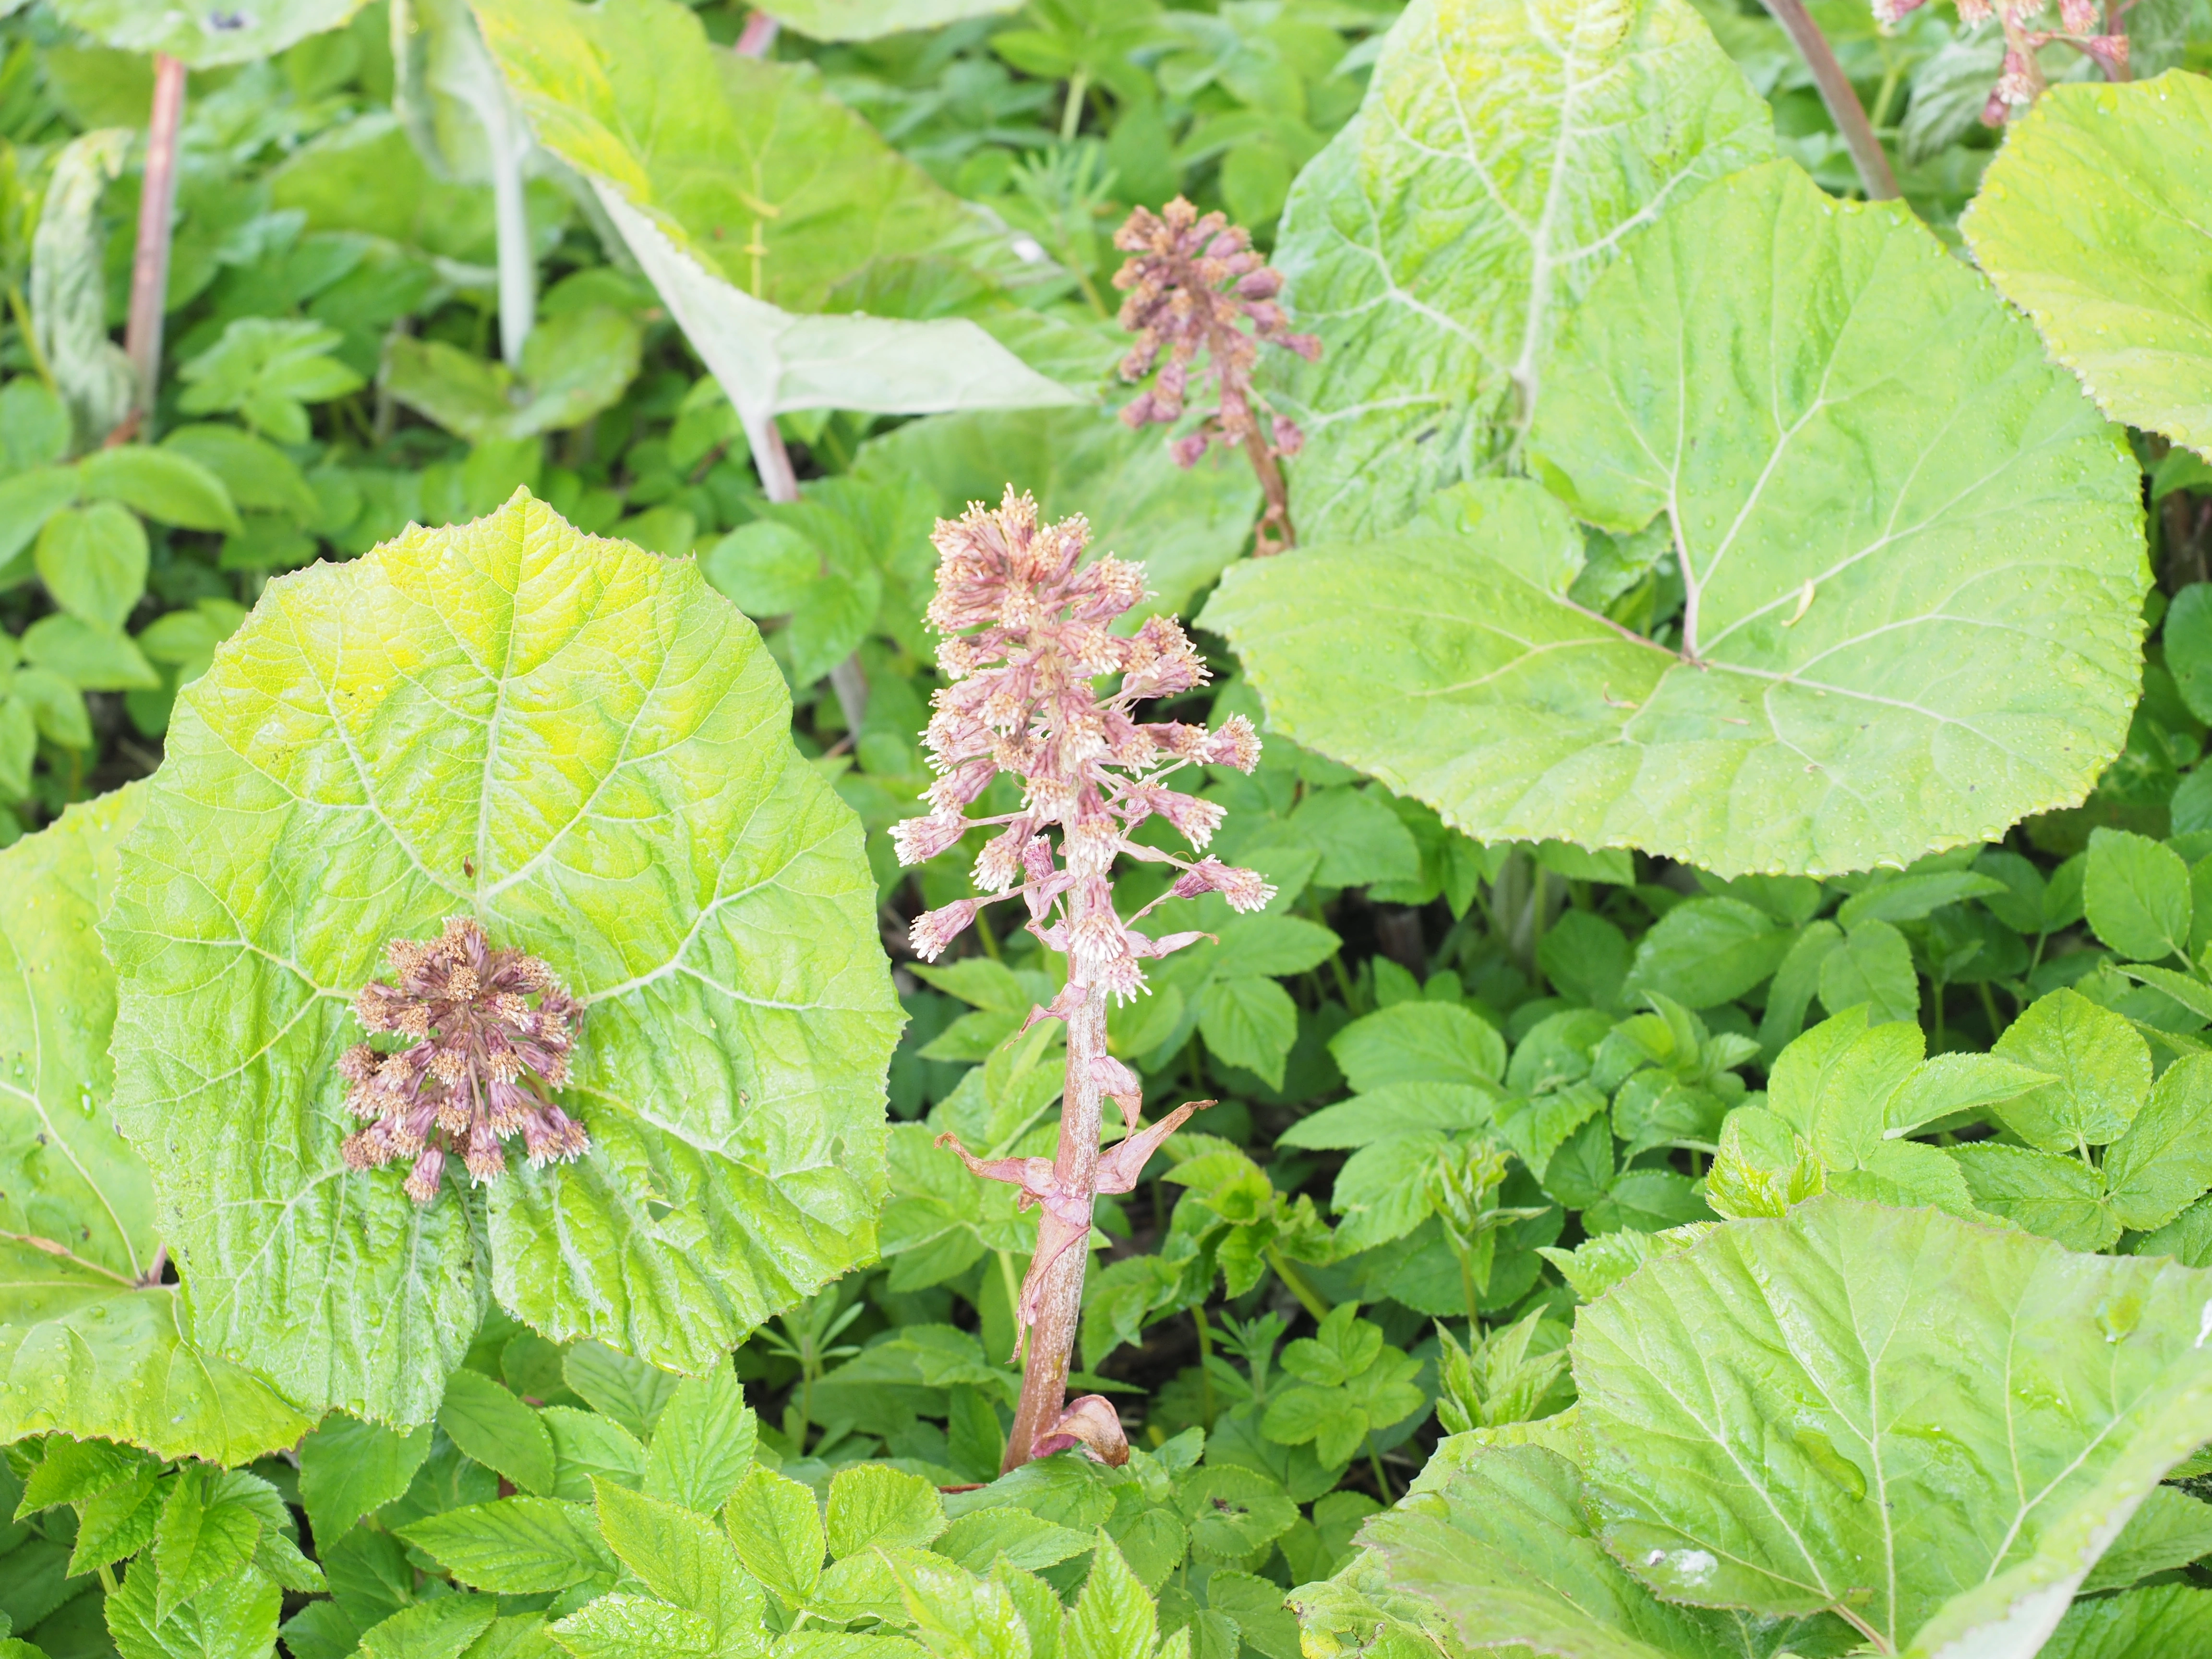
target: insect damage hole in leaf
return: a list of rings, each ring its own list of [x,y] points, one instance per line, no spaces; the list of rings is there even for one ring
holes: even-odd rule
[[[872,923],[874,889],[852,817],[790,744],[788,694],[753,629],[683,562],[578,533],[525,492],[474,525],[409,533],[356,562],[281,578],[179,705],[164,769],[123,860],[106,936],[121,975],[118,1116],[152,1166],[158,1212],[189,1282],[198,1339],[259,1367],[295,1399],[404,1425],[428,1420],[491,1296],[556,1340],[589,1335],[681,1371],[707,1369],[757,1323],[872,1254],[884,1153],[882,1077],[900,1021]],[[418,1206],[396,1172],[349,1169],[343,1057],[362,1035],[353,1009],[386,939],[421,939],[456,912],[550,964],[590,1024],[559,1101],[591,1131],[582,1156]]]

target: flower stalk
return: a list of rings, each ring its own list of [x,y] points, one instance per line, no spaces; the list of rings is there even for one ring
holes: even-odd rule
[[[1119,368],[1123,380],[1133,382],[1158,372],[1152,385],[1122,410],[1121,419],[1133,428],[1181,420],[1194,380],[1213,382],[1217,401],[1193,431],[1170,441],[1170,452],[1180,466],[1189,468],[1216,442],[1243,448],[1262,488],[1265,507],[1255,532],[1255,551],[1264,556],[1295,544],[1280,460],[1299,452],[1304,437],[1296,423],[1270,408],[1251,384],[1261,343],[1280,346],[1312,362],[1322,349],[1316,337],[1290,331],[1289,316],[1279,301],[1283,278],[1251,248],[1249,234],[1216,211],[1200,216],[1192,204],[1179,196],[1158,214],[1139,206],[1115,234],[1115,246],[1131,254],[1113,281],[1127,295],[1117,320],[1138,338]]]
[[[1146,1126],[1139,1078],[1107,1048],[1108,1002],[1146,993],[1143,965],[1206,937],[1191,931],[1152,937],[1133,925],[1164,900],[1219,892],[1235,910],[1263,908],[1276,892],[1257,872],[1138,843],[1132,835],[1147,818],[1164,818],[1200,854],[1224,816],[1218,806],[1168,787],[1170,775],[1192,765],[1255,766],[1260,742],[1249,720],[1234,715],[1218,727],[1137,720],[1136,707],[1205,684],[1205,664],[1174,619],[1155,616],[1127,636],[1109,629],[1145,596],[1141,567],[1109,556],[1082,563],[1089,532],[1080,516],[1043,525],[1034,501],[1009,489],[1000,506],[939,523],[933,538],[941,560],[928,621],[944,637],[938,660],[950,684],[937,693],[925,743],[938,779],[927,794],[932,811],[893,828],[900,862],[915,866],[948,850],[975,827],[996,830],[974,861],[978,895],[921,915],[909,930],[916,955],[934,961],[990,902],[1021,898],[1031,933],[1068,961],[1067,983],[1031,1020],[1060,1018],[1066,1031],[1066,1083],[1054,1158],[978,1159],[950,1134],[941,1138],[977,1176],[1016,1185],[1022,1207],[1039,1210],[1039,1238],[1016,1306],[1024,1381],[1004,1467],[1075,1443],[1117,1462],[1111,1407],[1091,1395],[1068,1406],[1065,1393],[1079,1323],[1095,1196],[1132,1190],[1158,1146],[1206,1102],[1190,1103]],[[1120,855],[1173,866],[1177,878],[1160,897],[1125,920],[1115,905],[1112,870]],[[969,817],[967,810],[1001,773],[1020,781],[1020,805],[1010,813]],[[1123,1118],[1124,1138],[1102,1151],[1107,1100]],[[1112,674],[1119,685],[1102,692],[1096,680]]]

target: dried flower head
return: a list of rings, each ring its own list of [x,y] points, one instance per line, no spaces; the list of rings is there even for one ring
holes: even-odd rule
[[[1262,908],[1276,890],[1255,872],[1136,844],[1129,835],[1146,818],[1162,817],[1201,851],[1221,817],[1215,805],[1165,786],[1169,775],[1195,763],[1255,767],[1260,742],[1249,720],[1233,715],[1217,730],[1179,722],[1139,722],[1134,705],[1199,687],[1209,678],[1204,662],[1175,620],[1155,616],[1127,637],[1108,629],[1144,596],[1141,568],[1109,556],[1081,564],[1089,532],[1080,516],[1043,525],[1033,499],[1009,489],[996,510],[973,504],[959,521],[939,520],[933,538],[942,556],[928,621],[945,635],[939,660],[951,684],[938,692],[925,741],[939,779],[927,793],[932,812],[893,827],[901,862],[915,865],[947,849],[977,824],[999,828],[975,862],[974,882],[988,897],[962,900],[919,917],[910,933],[916,953],[933,961],[970,924],[981,904],[1019,895],[1028,905],[1030,931],[1069,957],[1069,986],[1053,1013],[1076,1007],[1093,990],[1126,999],[1145,988],[1141,962],[1169,954],[1200,935],[1146,936],[1117,914],[1109,880],[1117,854],[1173,865],[1182,874],[1165,897],[1220,891],[1237,909]],[[973,820],[962,811],[1002,772],[1022,781],[1019,811]],[[1099,675],[1120,674],[1118,689],[1101,694],[1092,682]]]
[[[1289,317],[1278,300],[1283,279],[1251,249],[1249,234],[1217,212],[1200,216],[1192,204],[1178,196],[1158,214],[1139,206],[1115,234],[1115,246],[1131,255],[1113,280],[1127,294],[1118,321],[1138,337],[1120,367],[1123,380],[1133,381],[1158,371],[1153,384],[1122,410],[1121,418],[1133,428],[1175,422],[1183,417],[1200,352],[1207,357],[1202,375],[1217,387],[1216,404],[1193,432],[1173,441],[1170,447],[1179,465],[1189,467],[1216,441],[1244,448],[1267,495],[1267,507],[1257,532],[1257,550],[1272,553],[1288,544],[1291,533],[1278,459],[1297,453],[1304,441],[1296,423],[1267,408],[1251,384],[1261,343],[1275,344],[1313,362],[1322,352],[1318,338],[1291,331]]]
[[[420,1206],[436,1195],[446,1156],[459,1156],[473,1181],[485,1182],[506,1169],[502,1139],[520,1132],[532,1164],[574,1158],[588,1146],[587,1135],[544,1092],[566,1084],[581,1009],[544,962],[515,949],[492,950],[481,927],[469,918],[453,917],[434,941],[393,940],[386,949],[396,983],[371,981],[355,1000],[355,1014],[368,1032],[401,1036],[403,1046],[384,1050],[366,1041],[347,1050],[337,1067],[349,1085],[345,1103],[368,1127],[346,1139],[343,1151],[348,1166],[362,1170],[405,1158],[413,1164],[404,1189]]]

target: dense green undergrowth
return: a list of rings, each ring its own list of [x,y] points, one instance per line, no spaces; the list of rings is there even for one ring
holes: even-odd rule
[[[13,1655],[809,1659],[1974,1654],[2145,1659],[2211,1645],[2212,1427],[2212,11],[2154,0],[2085,21],[1810,7],[1898,185],[1886,206],[1783,24],[1731,0],[1523,7],[1443,0],[799,3],[766,9],[652,0],[310,0],[199,19],[112,0],[36,0],[0,23],[0,1605]],[[971,913],[988,830],[908,865],[892,833],[950,763],[932,707],[958,687],[932,526],[1012,489],[1141,570],[1122,712],[1225,736],[1165,786],[1108,895],[1164,951],[1087,1035],[1042,896],[918,951],[917,917]],[[1265,349],[1244,384],[1274,424],[1188,453],[1123,420],[1119,228],[1178,196],[1249,229],[1318,351]],[[514,1030],[573,1005],[580,1036],[483,1075],[559,1102],[586,1142],[544,1149],[485,1091],[388,1139],[366,985],[405,975],[455,915],[540,961],[494,1017]],[[1025,1455],[1039,1197],[1063,1117],[1101,1097],[1210,1103],[1084,1203],[1070,1391],[1110,1401],[1127,1456]],[[148,404],[121,349],[159,52],[187,63],[158,380]],[[1028,811],[1037,763],[999,750],[975,820]],[[1179,616],[1210,674],[1142,690]],[[2123,16],[2134,79],[2108,83],[2097,53]],[[1251,884],[1191,878],[1187,839]]]

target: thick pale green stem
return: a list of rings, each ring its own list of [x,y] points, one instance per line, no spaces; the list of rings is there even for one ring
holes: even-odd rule
[[[527,216],[524,163],[527,145],[521,134],[514,131],[507,112],[488,113],[483,123],[490,150],[495,220],[499,311],[502,360],[509,368],[520,372],[523,351],[534,323],[536,300],[535,260]]]

